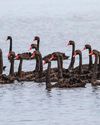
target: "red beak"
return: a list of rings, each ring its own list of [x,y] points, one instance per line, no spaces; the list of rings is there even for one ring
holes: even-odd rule
[[[76,52],[75,52],[73,56],[74,57],[77,55]]]
[[[31,57],[32,58],[36,57],[35,56],[35,52],[34,51]]]
[[[89,55],[93,55],[93,51],[92,50],[89,54]]]
[[[15,59],[19,59],[19,57],[20,56],[16,55]]]
[[[46,63],[45,59],[44,61],[43,59],[43,65],[47,64]]]
[[[92,51],[88,54],[90,55],[94,55],[94,56],[96,55],[92,53],[94,52]]]

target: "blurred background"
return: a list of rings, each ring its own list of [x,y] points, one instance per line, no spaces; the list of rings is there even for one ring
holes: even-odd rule
[[[7,67],[5,73],[9,73],[9,63],[7,59],[7,56],[9,48],[9,43],[10,42],[6,41],[8,35],[11,35],[13,39],[13,51],[17,53],[26,52],[30,47],[30,45],[33,41],[35,35],[37,35],[41,38],[40,45],[40,50],[43,56],[55,51],[59,51],[64,52],[68,55],[71,55],[71,51],[72,51],[71,47],[65,47],[69,40],[74,40],[76,43],[76,49],[83,49],[84,45],[87,43],[91,44],[93,48],[100,50],[100,1],[98,0],[0,0],[0,48],[2,48],[3,53],[4,63]],[[54,89],[50,92],[46,91],[45,87],[45,83],[39,84],[33,82],[22,84],[14,82],[16,83],[13,85],[0,85],[0,125],[36,125],[34,124],[41,125],[67,125],[65,124],[72,125],[85,125],[83,124],[92,125],[100,125],[100,87],[92,87],[88,84],[86,88],[70,89]],[[23,70],[33,70],[35,65],[35,61],[24,61]],[[86,50],[83,54],[83,63],[88,63],[88,53]],[[64,67],[68,67],[70,60],[64,62]],[[15,63],[15,72],[17,69],[19,63],[17,60]],[[78,57],[76,57],[75,65],[78,65]],[[57,65],[54,62],[53,66]]]
[[[66,48],[66,43],[70,40],[74,40],[76,43],[76,49],[81,49],[84,47],[85,43],[87,43],[91,44],[94,48],[99,49],[100,47],[99,41],[100,39],[99,35],[100,29],[100,11],[99,7],[100,3],[98,0],[81,0],[83,1],[77,0],[26,0],[0,0],[0,44],[4,54],[5,63],[9,65],[6,61],[8,50],[9,44],[6,40],[7,35],[11,35],[13,39],[13,49],[16,53],[23,52],[27,51],[29,49],[30,45],[32,42],[35,35],[41,36],[40,37],[41,41],[40,45],[40,49],[43,56],[54,51],[60,51],[64,52],[68,55],[72,54],[71,53],[71,48],[67,47]],[[84,59],[83,58],[83,63],[87,63],[88,57],[87,59],[88,53],[84,51],[83,55]],[[69,62],[68,61],[65,63],[69,65]],[[16,67],[17,63],[15,66]],[[26,63],[25,66],[26,68]]]

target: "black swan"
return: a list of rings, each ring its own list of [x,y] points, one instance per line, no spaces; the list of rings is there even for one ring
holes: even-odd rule
[[[54,83],[56,84],[51,84],[50,76],[51,68],[51,61],[48,62],[47,72],[46,77],[46,89],[50,90],[52,88],[56,88],[54,87],[61,88],[72,88],[81,87],[85,87],[86,83],[81,80],[81,79],[76,78],[72,77],[74,78],[64,79],[62,73],[63,75],[61,65],[61,61],[62,57],[59,56],[58,58],[59,62],[58,60],[59,64],[58,78],[58,82]]]
[[[100,52],[98,50],[94,49],[94,51],[98,53],[98,60],[97,64],[98,70],[97,72],[99,73],[100,69]],[[93,55],[93,51],[91,51],[89,55]]]
[[[63,60],[67,60],[69,57],[70,56],[66,56],[65,53],[58,52],[54,52],[51,54],[46,55],[48,56],[43,57],[43,62],[44,64],[49,62],[49,60],[53,61],[57,61],[58,59],[57,55],[61,55],[63,59],[61,63],[62,67],[63,65]],[[56,74],[54,73],[58,71],[58,67],[54,67],[56,68],[51,68],[51,74],[53,73]],[[68,69],[64,69],[63,67],[63,71],[66,77],[66,72],[68,72]],[[46,70],[45,69],[45,71],[46,71]],[[54,81],[55,81],[55,80],[54,79]]]
[[[76,50],[74,53],[73,57],[75,58],[76,55],[79,55],[79,65],[77,68],[73,68],[75,69],[73,70],[78,69],[78,72],[75,73],[81,74],[82,72],[82,52],[80,50]]]
[[[18,72],[18,73],[14,73],[14,61],[15,61],[15,59],[19,60],[18,59],[20,60],[19,58],[16,58],[15,52],[12,51],[12,37],[10,36],[7,37],[7,40],[10,40],[9,54],[8,54],[8,59],[10,61],[10,72],[9,72],[9,77],[12,78],[13,80],[16,80],[16,78],[19,79],[17,77],[19,77],[20,76],[20,78],[22,73]],[[19,57],[21,57],[22,56],[23,57],[23,54],[19,54]],[[17,54],[17,57],[18,57],[18,54]],[[20,66],[19,66],[20,67]],[[18,75],[18,76],[17,76]]]
[[[36,50],[38,51],[34,51],[32,54],[31,58],[35,58],[36,60],[36,64],[35,71],[38,72],[40,71],[41,73],[43,71],[42,58],[42,53],[41,55],[40,51]]]
[[[10,40],[10,44],[9,48],[8,59],[10,63],[10,70],[9,74],[10,76],[14,76],[14,64],[15,52],[12,51],[12,38],[13,37],[9,36],[8,35],[7,40]]]
[[[31,57],[36,59],[36,65],[37,69],[36,67],[33,73],[35,74],[35,80],[33,81],[41,83],[39,82],[45,82],[46,80],[46,70],[43,71],[43,64],[46,64],[48,62],[44,63],[43,59],[42,61],[42,56],[40,52],[38,51],[34,51],[32,55],[33,56]],[[52,76],[50,76],[51,80],[52,81],[56,81],[58,80],[54,78],[55,73],[53,70],[50,75]],[[38,63],[37,64],[37,62],[38,62]]]
[[[18,69],[18,72],[16,73],[17,75],[16,74],[17,79],[19,82],[22,81],[30,81],[41,82],[45,82],[46,80],[45,75],[46,77],[46,71],[43,71],[43,65],[42,56],[40,52],[38,51],[34,51],[32,54],[31,58],[37,59],[36,60],[36,67],[34,71],[24,72],[23,73],[22,68],[23,56],[22,56],[19,54],[17,54],[15,59],[17,60],[21,60],[20,61]]]
[[[32,44],[31,45],[29,50],[36,49],[34,50],[39,51],[40,41],[40,40],[39,36],[35,36],[33,42],[37,42]],[[39,62],[38,58],[37,60],[36,58],[36,66],[35,70],[37,70]],[[33,56],[30,57],[33,58]]]
[[[93,51],[91,51],[89,55],[94,55],[93,52],[94,51],[97,53],[98,53],[98,57],[97,68],[97,78],[100,78],[100,52],[98,50],[94,49]],[[94,69],[94,65],[93,63],[93,67]],[[93,68],[92,72],[94,70]]]
[[[48,66],[46,76],[46,89],[49,89],[54,87],[58,87],[58,83],[52,85],[51,82],[51,77],[50,79],[51,75],[50,77],[51,71],[51,61],[52,60],[48,61]],[[53,78],[56,77],[58,77],[56,78],[58,82],[58,78],[59,77],[61,76],[62,78],[62,73],[61,69],[60,65],[61,67],[60,62],[60,58],[58,56],[58,69],[59,67],[58,72],[60,72],[56,74],[59,76],[54,76]],[[61,73],[61,74],[60,75],[60,73]]]
[[[41,53],[38,51],[34,51],[31,56],[31,58],[38,60],[38,63],[36,63],[36,67],[35,70],[26,72],[22,71],[22,68],[23,56],[19,54],[16,55],[16,60],[20,60],[20,61],[17,74],[17,80],[20,81],[37,81],[37,82],[41,81],[42,74],[43,70],[42,57]]]
[[[93,64],[92,55],[89,54],[89,64],[84,64],[83,67],[86,68],[88,69],[86,70],[92,70],[93,68]],[[91,45],[88,44],[87,43],[83,49],[83,51],[87,49],[89,53],[93,50],[92,49]]]
[[[74,55],[75,51],[75,42],[71,40],[70,40],[67,45],[68,46],[70,46],[71,44],[72,48],[72,53],[71,60],[70,64],[68,68],[69,70],[74,68],[75,58],[73,55]]]
[[[73,69],[72,73],[74,74],[78,77],[80,77],[83,81],[84,79],[87,83],[91,78],[91,72],[84,69],[83,70],[82,63],[82,54],[81,50],[76,50],[73,56],[76,57],[76,55],[79,55],[79,66]],[[86,81],[86,80],[87,80],[88,81]]]
[[[17,60],[21,60],[20,61],[19,68],[20,66],[18,73],[14,73],[14,65],[15,57],[16,57],[15,52],[12,51],[12,38],[13,37],[9,36],[8,35],[7,40],[10,40],[10,45],[9,50],[8,59],[10,62],[10,69],[9,76],[8,77],[14,81],[15,79],[16,81],[16,77],[18,81],[18,78],[21,78],[19,77],[23,78],[21,77],[22,75],[24,78],[24,81],[25,79],[24,75],[25,77],[25,73],[23,71],[23,75],[22,74],[21,70],[21,66],[20,65],[22,65],[22,59],[27,59],[28,58],[28,59],[32,57],[31,56],[31,55],[26,53],[18,54],[17,53],[17,57],[19,56],[21,58],[16,58]],[[28,57],[27,56],[28,54]],[[29,56],[30,56],[30,57],[29,57]]]
[[[57,62],[57,68],[53,68],[49,69],[51,70],[50,75],[51,82],[56,82],[58,79],[59,63],[59,58],[61,55],[62,59],[60,61],[62,70],[63,72],[63,76],[67,75],[66,74],[66,69],[63,68],[63,59],[62,54],[58,53],[55,53],[50,56],[52,57],[47,60],[47,57],[46,60],[43,60],[44,65],[45,64],[52,61],[52,60],[56,60]],[[44,72],[46,77],[47,70],[48,69],[44,70],[43,74]]]
[[[35,80],[36,82],[40,82],[43,74],[43,66],[42,57],[41,53],[37,50],[33,52],[32,57],[33,58],[37,59],[36,60],[36,67],[34,71],[37,75],[36,76]]]
[[[94,50],[90,52],[90,55],[94,55],[95,56],[95,60],[93,70],[91,81],[91,84],[94,86],[100,85],[100,76],[98,80],[97,78],[98,70],[98,63],[99,55],[98,51]]]
[[[88,73],[88,70],[86,70],[88,66],[89,65],[86,65],[82,64],[82,53],[79,49],[78,54],[76,50],[76,55],[79,54],[79,67],[78,65],[75,69],[74,67],[75,59],[75,42],[71,40],[70,40],[67,45],[67,46],[71,45],[72,47],[72,52],[71,61],[69,66],[68,69],[69,72],[67,73],[72,72],[73,72],[73,68],[76,74],[79,73],[81,73],[82,70],[87,73]],[[91,45],[90,48],[91,50]],[[87,47],[87,46],[86,45],[86,47]],[[89,47],[88,46],[88,48],[89,48]],[[85,48],[84,47],[84,49],[85,49]]]
[[[33,57],[31,52],[25,52],[20,54],[20,53],[19,54],[17,54],[17,57],[18,57],[17,60],[20,60],[21,63],[21,60],[33,60],[33,59],[36,59]],[[40,42],[40,38],[38,36],[35,36],[34,41],[36,41],[37,42],[37,44],[31,44],[30,51],[31,49],[35,48],[36,50],[39,50],[39,42]],[[35,70],[38,70],[38,63],[39,63],[38,60],[36,60],[36,67]],[[26,72],[26,74],[28,74],[28,75],[32,74],[32,72]],[[22,59],[20,60],[20,59]]]
[[[58,52],[54,52],[54,53],[49,54],[46,56],[42,58],[43,62],[43,63],[47,63],[49,59],[50,59],[53,54],[58,54],[56,53],[61,54],[63,55],[63,58],[64,60],[69,58],[69,56],[66,56],[65,53]],[[39,51],[40,39],[38,36],[35,36],[34,41],[38,42],[35,44],[31,44],[31,45],[30,49],[34,49],[38,51]],[[38,67],[37,63],[38,64],[39,64],[38,60],[36,60],[36,67]],[[58,59],[55,58],[54,57],[52,61],[56,61]],[[51,70],[56,70],[56,68],[54,68]]]

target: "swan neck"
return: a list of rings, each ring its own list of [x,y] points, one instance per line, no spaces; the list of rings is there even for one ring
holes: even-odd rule
[[[9,52],[13,51],[12,50],[12,38],[10,38],[10,43]]]
[[[39,77],[42,77],[43,69],[42,56],[39,52],[39,56],[38,54],[39,58]]]
[[[37,55],[36,56],[36,62],[35,71],[38,72],[39,70],[39,59]]]
[[[11,62],[10,66],[10,70],[9,75],[12,75],[10,76],[14,75],[14,59],[12,59]]]
[[[37,51],[39,51],[39,47],[40,41],[39,39],[37,42]]]
[[[62,66],[62,59],[59,55],[58,58],[58,79],[59,79],[63,77]]]
[[[2,50],[0,53],[0,74],[4,73],[3,72],[3,61]]]
[[[46,89],[51,88],[51,82],[50,78],[51,68],[51,62],[48,63],[48,64],[46,76]]]
[[[75,52],[75,44],[73,44],[72,47],[72,52],[71,61],[69,67],[69,69],[73,68],[72,69],[74,68],[75,58],[74,56],[73,58],[73,56]]]
[[[93,75],[92,79],[96,79],[97,69],[98,57],[99,56],[95,55],[95,59],[93,71]]]
[[[18,76],[21,77],[22,68],[22,64],[23,60],[21,58],[20,61],[18,69]]]
[[[92,55],[89,55],[89,69],[91,69],[93,63],[92,59]],[[89,52],[90,54],[92,49],[90,48],[89,48]]]
[[[82,53],[80,53],[79,56],[79,73],[83,72],[82,71]]]

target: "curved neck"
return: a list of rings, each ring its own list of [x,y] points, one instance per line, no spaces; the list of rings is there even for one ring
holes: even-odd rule
[[[73,69],[74,68],[75,58],[74,56],[73,58],[73,56],[75,52],[75,44],[73,44],[72,47],[72,52],[71,61],[68,69]]]
[[[14,59],[12,59],[10,63],[10,70],[9,75],[12,75],[10,76],[14,75]]]
[[[22,67],[22,63],[23,61],[21,57],[18,69],[18,76],[21,77]]]
[[[3,61],[2,50],[0,53],[0,76],[2,74],[3,70]]]
[[[39,51],[39,47],[40,41],[38,39],[37,44],[37,49],[35,50]]]
[[[95,60],[94,65],[97,66],[98,62],[98,57],[99,56],[95,55]]]
[[[61,55],[60,58],[61,67],[63,70],[63,57]]]
[[[46,76],[46,89],[52,88],[51,87],[50,75],[51,71],[51,62],[48,62],[48,64]]]
[[[38,72],[39,70],[39,59],[37,55],[36,58],[36,62],[35,71]]]
[[[93,75],[92,79],[96,79],[96,78],[97,74],[96,76],[97,72],[97,67],[98,59],[98,55],[95,55],[95,59],[93,71]]]
[[[89,69],[91,69],[93,63],[92,59],[92,55],[89,55]],[[92,47],[88,48],[89,52],[90,53],[91,53],[92,49],[90,48]]]
[[[35,71],[38,72],[39,72],[39,76],[41,76],[43,71],[42,56],[41,54],[38,50],[38,54],[36,56],[36,64]]]
[[[9,52],[13,51],[12,50],[12,38],[8,39],[10,40]]]
[[[79,53],[79,73],[82,73],[82,53]]]
[[[59,55],[58,57],[58,61],[57,59],[58,67],[58,79],[63,78],[62,66],[61,62],[62,64],[62,59]]]
[[[39,77],[42,77],[43,69],[42,56],[40,52],[38,56],[39,58]]]

